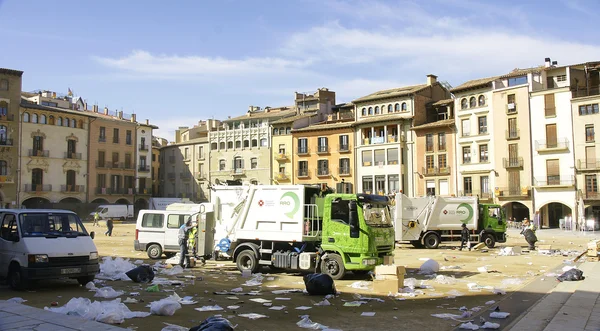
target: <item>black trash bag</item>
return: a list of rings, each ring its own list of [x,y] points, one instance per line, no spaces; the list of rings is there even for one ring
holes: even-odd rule
[[[137,267],[127,272],[126,273],[127,276],[133,281],[137,283],[146,283],[150,282],[154,279],[155,273],[154,275],[154,270],[148,265],[144,265]]]
[[[234,331],[234,327],[229,320],[222,317],[212,316],[203,321],[200,325],[190,328],[189,331]]]
[[[320,274],[314,273],[312,274],[306,274],[303,278],[307,292],[311,295],[327,295],[331,294],[336,295],[336,290],[335,285],[333,279],[327,274]]]
[[[534,247],[534,244],[538,241],[537,237],[534,232],[530,229],[524,229],[522,232],[523,236],[524,234],[525,239],[530,246],[530,247]]]
[[[574,268],[565,272],[561,275],[557,277],[557,280],[561,282],[566,281],[577,281],[585,279],[583,275],[583,271],[582,271],[578,269]]]

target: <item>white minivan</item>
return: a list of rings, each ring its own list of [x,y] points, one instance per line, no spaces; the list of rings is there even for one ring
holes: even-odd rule
[[[163,253],[168,257],[172,257],[179,251],[178,236],[179,228],[190,219],[196,222],[196,217],[199,213],[196,211],[185,210],[181,211],[177,210],[140,210],[137,218],[134,245],[134,249],[140,251],[146,251],[149,257],[153,259],[157,259],[161,258]]]
[[[93,241],[94,232],[88,233],[77,215],[72,211],[52,209],[48,210],[38,209],[2,209],[0,213],[0,278],[6,278],[11,288],[18,290],[26,289],[32,281],[45,279],[68,278],[77,279],[79,283],[83,285],[92,280],[99,271],[98,251]]]

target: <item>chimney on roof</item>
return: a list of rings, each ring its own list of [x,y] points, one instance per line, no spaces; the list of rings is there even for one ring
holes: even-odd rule
[[[84,109],[82,110],[87,111],[88,110],[88,106],[87,101],[84,101]]]
[[[98,105],[93,105],[93,112],[96,113],[98,112]]]
[[[118,110],[117,115],[119,119],[123,119],[123,111],[119,111]]]
[[[556,61],[552,61],[552,66],[557,66],[558,64],[558,62]]]
[[[149,119],[146,119],[146,125],[149,125]]]
[[[131,122],[134,122],[135,124],[136,120],[136,116],[137,115],[133,114],[131,116]]]
[[[546,59],[545,57],[545,67],[547,68],[551,66],[551,58],[547,57]]]
[[[430,75],[427,75],[427,85],[430,86],[436,83],[437,81],[437,76],[432,74],[428,74]]]
[[[109,111],[108,107],[104,107],[104,115],[108,115]]]
[[[248,112],[252,112],[254,110],[254,106],[250,105],[248,109]]]

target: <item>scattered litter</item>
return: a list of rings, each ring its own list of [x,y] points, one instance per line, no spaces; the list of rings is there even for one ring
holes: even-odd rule
[[[91,291],[95,291],[97,288],[94,282],[88,282],[85,287],[87,287],[85,288]]]
[[[261,273],[256,273],[258,274],[254,274],[253,278],[249,280],[248,280],[242,285],[244,286],[248,286],[250,287],[263,285],[262,284],[263,277]],[[244,271],[246,271],[245,269]]]
[[[127,298],[122,302],[125,303],[136,303],[140,302],[136,299],[128,297],[129,298]]]
[[[249,313],[245,314],[240,314],[237,316],[248,318],[252,320],[254,320],[262,318],[268,318],[268,316],[255,313]]]
[[[353,297],[358,300],[361,301],[370,301],[385,302],[383,299],[379,298],[365,297],[359,294],[354,294]]]
[[[481,327],[481,329],[498,329],[500,328],[500,324],[486,321]]]
[[[173,316],[175,312],[182,307],[176,299],[175,301],[172,297],[168,297],[163,299],[156,301],[150,303],[150,310],[151,314],[155,315],[164,316]]]
[[[416,286],[416,282],[418,281],[414,278],[406,278],[408,279],[404,279],[404,286],[406,287],[413,288],[413,290]]]
[[[520,255],[522,252],[521,247],[517,246],[513,247],[506,247],[502,248],[498,254],[500,256],[513,256]]]
[[[150,286],[146,288],[146,292],[159,292],[160,290],[158,284],[156,284],[151,286]]]
[[[363,312],[362,311],[361,316],[371,317],[375,316],[375,312]]]
[[[464,293],[461,292],[456,290],[451,290],[446,293],[448,296],[455,297],[464,296]]]
[[[508,317],[511,314],[507,312],[493,312],[491,313],[490,314],[490,318],[504,319]]]
[[[155,275],[153,269],[148,265],[142,265],[130,270],[125,274],[131,279],[131,280],[137,283],[147,283],[153,280]]]
[[[300,321],[296,323],[298,327],[307,329],[320,330],[328,329],[328,327],[318,323],[314,322],[309,319],[309,315],[304,315],[299,317],[302,319]]]
[[[440,270],[444,271],[445,270],[454,270],[463,269],[459,266],[442,266],[441,265]]]
[[[485,243],[481,242],[483,243],[479,243],[472,247],[472,250],[477,251],[475,250],[479,250],[485,247],[486,246]]]
[[[308,274],[303,277],[307,292],[311,295],[323,295],[336,294],[336,290],[334,282],[332,278],[327,274],[322,274],[315,273],[311,274]]]
[[[100,263],[100,272],[95,277],[99,279],[112,280],[121,280],[128,281],[129,279],[125,273],[130,270],[136,268],[136,266],[128,260],[130,259],[124,259],[120,257],[116,257],[113,261],[112,257],[104,257]]]
[[[227,309],[234,310],[238,309],[241,307],[237,305],[230,305],[232,306],[227,306]]]
[[[86,298],[72,298],[67,304],[61,307],[45,307],[44,309],[52,312],[81,317],[88,320],[93,320],[109,324],[121,324],[126,319],[140,317],[146,317],[151,314],[147,312],[132,312],[125,304],[121,303],[120,298],[110,301],[96,301],[92,302]]]
[[[304,290],[294,289],[291,289],[287,290],[275,290],[270,292],[277,295],[282,294],[298,293],[302,293],[303,291]]]
[[[569,270],[577,268],[574,266],[564,266],[562,269],[563,272],[569,271]]]
[[[332,304],[326,299],[324,299],[324,300],[315,304],[315,306],[329,306]]]
[[[7,300],[5,301],[9,303],[21,304],[25,302],[27,302],[28,301],[24,299],[19,297],[15,297]]]
[[[502,285],[503,287],[512,286],[517,286],[522,284],[523,282],[521,279],[517,278],[508,278],[502,280]]]
[[[357,281],[347,286],[356,289],[365,290],[369,290],[371,285],[371,283],[370,282],[362,281]]]
[[[237,288],[235,288],[230,291],[232,292],[242,292],[243,290],[243,288],[239,287]]]
[[[481,267],[479,267],[477,268],[478,272],[483,273],[487,273],[488,271],[487,267],[485,266]]]
[[[363,304],[367,304],[367,302],[365,301],[353,301],[351,302],[346,302],[345,301],[344,306],[349,307],[358,307],[362,305]]]
[[[313,307],[305,306],[301,306],[294,308],[297,310],[307,310],[312,308]]]
[[[161,331],[186,331],[190,330],[189,328],[180,326],[178,325],[168,323],[164,323],[166,326],[161,329]]]
[[[113,299],[125,293],[124,291],[117,291],[115,290],[111,287],[102,287],[104,288],[99,288],[95,289],[96,293],[93,297],[98,297],[102,298]]]
[[[172,276],[181,274],[185,271],[184,270],[180,265],[175,265],[175,266],[171,268],[167,268],[163,269],[161,273],[167,275]]]
[[[484,304],[487,305],[491,305],[495,303],[495,301],[493,300],[489,301],[488,301]]]
[[[460,329],[475,330],[479,330],[479,326],[475,324],[471,323],[473,322],[467,322],[469,323],[464,323],[459,326]]]
[[[279,301],[287,300],[291,300],[291,298],[285,297],[276,297],[275,300],[281,300]]]
[[[437,275],[435,279],[436,282],[440,284],[452,285],[456,283],[457,282],[454,276],[451,276]]]
[[[438,262],[434,260],[430,259],[427,259],[421,266],[419,270],[419,274],[423,274],[428,275],[433,274],[439,272],[440,267]]]
[[[269,300],[261,298],[253,298],[255,299],[251,299],[249,300],[255,302],[260,303],[268,303],[272,301],[270,300]]]
[[[444,319],[449,319],[461,322],[464,322],[460,320],[460,319],[462,315],[459,315],[447,313],[444,313],[440,314],[431,314],[432,318],[433,317]]]
[[[205,320],[199,325],[191,328],[188,330],[193,331],[233,331],[235,327],[230,321],[219,315],[210,317]]]
[[[557,277],[557,280],[561,282],[566,281],[577,281],[585,279],[583,275],[583,271],[579,269],[574,268],[568,270],[561,275]]]
[[[268,309],[272,310],[276,310],[279,311],[284,309],[287,307],[285,306],[273,306]]]
[[[205,306],[197,308],[195,308],[195,310],[203,312],[212,311],[219,311],[224,309],[218,305],[213,305],[215,306]]]

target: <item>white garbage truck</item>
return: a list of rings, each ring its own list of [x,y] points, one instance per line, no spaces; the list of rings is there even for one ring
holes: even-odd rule
[[[395,224],[395,240],[401,242],[409,242],[414,246],[418,248],[424,247],[433,249],[438,248],[441,242],[461,241],[461,226],[465,223],[469,231],[471,242],[482,242],[491,248],[498,242],[506,242],[506,221],[504,212],[500,205],[494,204],[483,204],[479,202],[477,197],[447,197],[431,196],[410,198],[399,192],[395,197],[395,208],[394,212]]]

